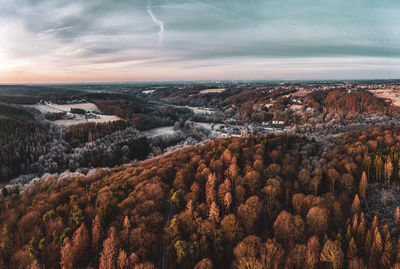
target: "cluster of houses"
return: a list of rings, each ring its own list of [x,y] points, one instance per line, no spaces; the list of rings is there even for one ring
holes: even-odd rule
[[[284,131],[284,123],[280,121],[276,121],[275,123],[266,125],[266,124],[261,125],[255,124],[245,124],[244,126],[234,125],[229,125],[227,126],[223,125],[217,130],[215,130],[217,137],[237,137],[250,136],[265,135],[273,133],[279,133]]]
[[[70,112],[67,112],[66,117],[68,119],[90,119],[98,119],[100,118],[95,111],[87,111],[83,109],[77,108],[72,108],[71,107]]]

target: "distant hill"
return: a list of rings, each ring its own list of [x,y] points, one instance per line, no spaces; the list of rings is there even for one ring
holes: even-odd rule
[[[35,102],[41,99],[46,99],[67,97],[73,95],[79,94],[79,91],[62,89],[63,88],[56,88],[48,86],[42,86],[20,85],[0,85],[0,101],[4,102],[17,103],[22,103],[24,104],[28,102],[27,97],[32,97]],[[22,97],[16,97],[20,95]],[[14,96],[14,98],[11,97]]]
[[[325,113],[331,113],[331,112],[342,115],[351,114],[367,113],[368,114],[385,114],[388,110],[388,106],[383,99],[378,98],[371,93],[360,89],[348,91],[343,89],[344,90],[321,90],[315,91],[307,95],[306,100],[308,106]]]

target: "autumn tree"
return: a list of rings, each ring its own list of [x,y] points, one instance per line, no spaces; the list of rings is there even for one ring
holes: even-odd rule
[[[352,175],[349,173],[345,173],[340,179],[340,183],[341,183],[344,189],[347,193],[351,193],[353,188],[354,183],[354,179]]]
[[[103,249],[101,253],[99,267],[101,269],[116,269],[117,255],[118,255],[117,246],[117,241],[114,227],[110,228],[109,236],[103,243]]]
[[[252,234],[256,232],[260,223],[260,216],[262,212],[262,204],[258,197],[259,196],[252,196],[247,199],[245,204],[241,204],[238,208],[237,210],[237,214],[244,228],[245,228],[246,234]]]
[[[372,242],[373,238],[372,240],[372,235],[371,230],[368,230],[367,234],[365,238],[364,247],[364,254],[367,258],[371,254]]]
[[[273,220],[276,218],[282,207],[282,206],[279,200],[279,193],[275,187],[270,185],[263,187],[262,191],[265,203],[264,206],[265,206],[265,210],[268,215],[269,220]]]
[[[367,268],[364,263],[362,258],[358,257],[356,257],[354,258],[350,260],[349,259],[349,263],[348,268],[351,269],[367,269]]]
[[[251,194],[256,194],[258,189],[259,190],[261,186],[262,188],[262,182],[261,177],[259,172],[255,171],[250,171],[246,173],[244,179],[245,183],[249,190]]]
[[[255,160],[253,164],[253,168],[257,171],[261,173],[264,169],[264,166],[263,161],[258,159],[259,160]]]
[[[123,223],[123,228],[121,232],[121,240],[124,245],[128,245],[129,243],[129,237],[131,225],[128,216],[125,216]]]
[[[232,206],[233,198],[231,192],[227,192],[224,197],[224,199],[223,204],[225,208],[225,212],[230,212],[231,206]]]
[[[211,259],[209,258],[204,258],[195,265],[194,269],[213,269],[213,263]]]
[[[400,206],[396,207],[396,210],[394,216],[395,224],[398,226],[400,226],[400,207],[398,207]]]
[[[303,211],[303,209],[305,201],[305,195],[301,193],[297,193],[292,196],[292,205],[294,209],[296,214],[298,215],[302,215]]]
[[[327,231],[328,227],[328,213],[326,209],[318,206],[310,209],[306,217],[308,228],[316,235],[321,236]]]
[[[367,154],[365,154],[363,159],[362,164],[364,171],[366,170],[367,172],[368,179],[369,177],[370,168],[372,163],[371,157]]]
[[[206,184],[206,200],[207,204],[211,205],[211,204],[214,200],[215,202],[217,197],[216,190],[216,185],[217,179],[215,174],[211,173],[212,174],[209,174]]]
[[[371,232],[373,233],[376,233],[374,232],[378,229],[379,231],[379,222],[378,217],[379,216],[375,215],[372,222],[371,227]],[[374,235],[376,234],[372,234]]]
[[[309,186],[310,178],[310,174],[308,170],[304,168],[299,172],[299,173],[298,177],[300,181],[300,182],[304,189],[306,189],[306,186]]]
[[[321,258],[321,261],[330,263],[332,265],[334,269],[337,269],[342,268],[344,261],[344,256],[339,242],[335,241],[333,241],[329,239],[325,244],[322,250],[320,260]]]
[[[129,262],[131,266],[134,266],[138,264],[139,262],[139,258],[136,253],[132,252],[130,256],[129,257]]]
[[[71,249],[71,254],[74,258],[73,259],[75,263],[77,266],[82,265],[83,265],[86,260],[87,260],[88,256],[90,253],[90,238],[89,233],[84,223],[82,223],[80,227],[76,230],[73,236],[73,240],[72,241],[73,245]]]
[[[99,219],[98,215],[96,215],[93,221],[92,228],[92,248],[94,252],[98,252],[99,251],[101,247],[101,243],[103,236],[103,231],[101,223]]]
[[[243,228],[241,227],[234,214],[229,214],[224,217],[221,222],[221,228],[225,237],[228,241],[233,243],[235,245],[241,240],[242,240],[244,234],[243,232]]]
[[[210,221],[217,223],[219,223],[220,219],[220,213],[219,208],[216,202],[214,201],[213,201],[210,207],[209,213],[209,217]]]
[[[352,209],[352,213],[354,214],[358,214],[361,208],[361,206],[359,198],[357,194],[356,194],[353,201],[351,209]]]
[[[317,176],[316,176],[312,178],[310,183],[310,187],[313,192],[314,195],[317,195],[318,191],[318,187],[319,187],[321,181],[321,177]]]
[[[233,156],[231,162],[231,163],[228,168],[225,172],[225,175],[232,181],[230,182],[235,182],[237,178],[240,173],[240,169],[237,164],[237,160],[235,156]]]
[[[282,211],[277,218],[273,225],[274,234],[277,239],[283,243],[287,243],[292,240],[297,241],[301,239],[303,235],[304,229],[304,223],[301,217],[296,215],[297,216],[292,216],[288,211]]]
[[[367,187],[368,187],[367,179],[367,175],[366,175],[365,171],[363,171],[359,185],[359,193],[361,198],[364,199],[365,199]]]
[[[390,185],[390,181],[393,174],[393,165],[390,156],[389,156],[386,161],[384,167],[384,173],[387,185]]]
[[[356,242],[354,238],[355,237],[352,237],[349,243],[347,254],[348,259],[351,260],[357,256],[358,252],[358,250]]]
[[[305,244],[296,244],[292,250],[288,253],[288,256],[291,258],[287,257],[285,266],[289,267],[293,266],[296,268],[303,268],[305,264],[306,246]]]
[[[117,268],[120,269],[127,269],[131,268],[130,266],[129,259],[126,253],[123,249],[120,249],[117,261]]]
[[[335,193],[335,184],[336,180],[340,177],[340,175],[337,171],[337,170],[332,168],[328,170],[328,177],[331,183],[331,188],[333,196]]]
[[[379,228],[375,228],[372,243],[371,252],[369,261],[369,265],[373,267],[376,267],[380,263],[382,251],[383,251],[383,243],[381,235],[378,229]]]
[[[376,172],[375,178],[376,176],[376,180],[380,181],[381,180],[381,176],[384,166],[382,159],[380,156],[377,156],[374,160],[375,174]]]
[[[233,252],[235,257],[236,264],[237,264],[240,269],[240,265],[244,265],[250,263],[255,260],[255,259],[259,254],[260,249],[261,251],[261,247],[262,243],[260,238],[256,236],[252,235],[250,235],[246,237],[235,247]],[[259,262],[260,266],[262,265]],[[243,267],[241,268],[245,268],[247,267]]]
[[[68,237],[66,237],[63,242],[63,244],[61,248],[61,250],[60,257],[61,255],[60,264],[62,269],[74,269],[75,267],[75,262],[73,259],[72,252],[72,248],[71,243]]]
[[[393,253],[393,246],[391,240],[390,233],[387,233],[385,241],[384,246],[383,252],[381,260],[382,265],[386,268],[390,267]]]
[[[268,239],[264,244],[262,248],[261,247],[261,252],[260,254],[262,262],[264,268],[281,268],[283,264],[285,253],[285,252],[281,245],[274,239]]]
[[[219,188],[218,189],[218,200],[219,204],[224,204],[224,199],[227,193],[230,192],[231,192],[232,189],[230,180],[227,177],[224,182],[220,184]]]
[[[305,258],[305,262],[306,268],[311,269],[316,268],[317,264],[319,260],[320,250],[320,245],[317,237],[315,236],[311,236],[313,237],[310,237],[307,243],[306,253]]]
[[[360,215],[360,221],[359,225],[357,229],[357,233],[356,240],[359,246],[363,246],[364,240],[365,242],[366,225],[364,214],[363,211]]]

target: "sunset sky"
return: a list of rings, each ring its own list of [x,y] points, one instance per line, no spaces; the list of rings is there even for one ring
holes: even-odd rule
[[[267,0],[263,1],[247,0],[207,0],[201,1],[179,0],[69,0],[0,0],[0,83],[26,83],[167,80],[228,79],[354,79],[377,78],[400,78],[400,0]]]

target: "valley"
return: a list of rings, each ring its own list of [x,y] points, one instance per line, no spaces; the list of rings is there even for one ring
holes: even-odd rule
[[[241,268],[248,265],[300,268],[305,264],[310,268],[320,268],[333,262],[328,256],[333,247],[339,265],[379,267],[394,263],[400,232],[400,205],[398,201],[400,150],[399,107],[381,98],[372,90],[383,82],[323,83],[238,83],[219,85],[223,90],[209,84],[154,86],[150,85],[118,87],[122,92],[91,92],[86,85],[85,91],[61,96],[40,96],[33,88],[31,94],[39,99],[36,104],[27,104],[17,95],[3,99],[0,105],[2,130],[0,151],[2,188],[0,196],[0,221],[6,232],[0,233],[0,262],[20,268],[38,262],[46,268],[58,264],[72,268],[101,266],[109,248],[115,248],[114,262],[125,259],[130,268],[209,268]],[[398,82],[386,82],[385,88],[399,88]]]

